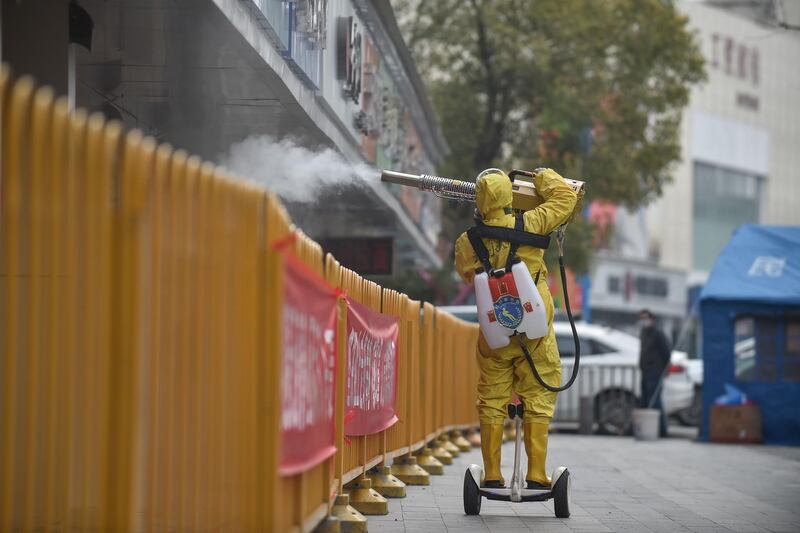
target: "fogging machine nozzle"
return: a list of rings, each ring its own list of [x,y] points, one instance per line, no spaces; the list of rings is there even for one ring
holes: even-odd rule
[[[474,202],[476,197],[474,182],[460,180],[444,177],[410,174],[388,170],[383,170],[381,174],[381,181],[417,188],[424,191],[431,192],[442,198],[454,200]],[[533,182],[518,178],[513,181],[513,208],[519,211],[527,211],[541,204],[543,200],[537,195]],[[565,180],[578,195],[578,201],[574,210],[568,221],[572,220],[580,211],[584,192],[584,182],[565,178]],[[533,174],[525,171],[513,170],[508,175],[521,175],[532,179]]]

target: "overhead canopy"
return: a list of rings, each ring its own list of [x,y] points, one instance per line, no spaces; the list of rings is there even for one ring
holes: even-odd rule
[[[749,224],[739,227],[726,247],[722,251],[700,296],[701,300],[738,301],[747,301],[783,305],[800,305],[800,226],[770,226]]]

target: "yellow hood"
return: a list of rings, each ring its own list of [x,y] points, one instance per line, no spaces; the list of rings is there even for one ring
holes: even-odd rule
[[[497,171],[484,175],[478,181],[476,187],[476,203],[479,211],[484,221],[487,221],[499,218],[507,214],[511,213],[513,194],[512,187],[512,183],[507,175],[501,171]]]

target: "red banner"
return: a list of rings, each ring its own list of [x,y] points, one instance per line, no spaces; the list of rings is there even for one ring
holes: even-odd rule
[[[380,314],[363,305],[348,299],[347,332],[348,365],[347,372],[344,429],[346,435],[351,436],[367,435],[379,432],[393,425],[397,420],[395,409],[397,381],[397,343],[399,331],[399,322],[397,318]]]
[[[290,253],[285,253],[284,284],[284,298],[282,322],[281,447],[279,471],[281,475],[291,475],[307,470],[323,461],[335,453],[335,429],[334,422],[336,362],[336,309],[337,295],[327,283]]]

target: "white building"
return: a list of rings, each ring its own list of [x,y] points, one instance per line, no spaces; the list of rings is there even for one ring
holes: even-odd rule
[[[683,1],[678,7],[687,14],[707,62],[708,82],[694,90],[682,124],[682,160],[673,171],[674,182],[665,188],[663,197],[648,210],[648,230],[651,250],[661,266],[676,268],[687,273],[689,285],[703,284],[716,258],[736,227],[743,223],[800,225],[800,58],[800,32],[758,22],[746,13],[722,8],[736,3],[719,2],[715,5],[703,2]]]
[[[665,187],[663,197],[640,213],[628,213],[621,209],[598,215],[613,218],[614,234],[610,247],[595,257],[589,299],[593,320],[623,327],[632,326],[638,309],[649,308],[663,320],[665,328],[677,334],[699,286],[703,284],[718,255],[736,228],[743,223],[800,225],[800,30],[787,28],[800,24],[800,2],[712,0],[678,1],[678,8],[687,15],[707,64],[708,82],[692,90],[690,103],[684,112],[681,133],[682,157],[672,170],[673,182]]]

